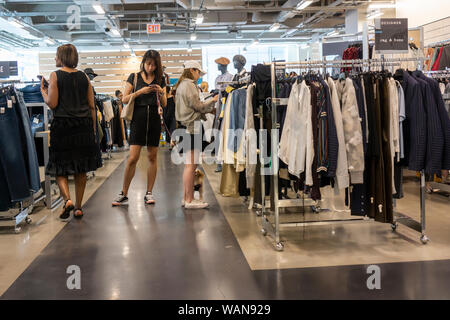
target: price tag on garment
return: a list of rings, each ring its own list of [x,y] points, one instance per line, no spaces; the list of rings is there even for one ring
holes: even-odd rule
[[[39,124],[39,119],[35,117],[33,120],[33,123],[38,124]]]
[[[8,108],[12,108],[12,100],[7,100],[7,104]]]
[[[6,108],[2,107],[0,109],[0,114],[4,114],[5,113],[5,109]]]

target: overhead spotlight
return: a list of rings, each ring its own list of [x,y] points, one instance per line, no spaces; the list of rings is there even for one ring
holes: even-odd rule
[[[242,31],[238,30],[236,34],[236,38],[238,39],[242,39],[243,37]]]
[[[105,14],[105,12],[100,3],[101,2],[94,2],[96,3],[92,5],[92,6],[98,14]]]
[[[130,46],[126,41],[123,46],[128,49],[130,48]]]
[[[335,30],[333,31],[332,31],[327,34],[327,36],[331,37],[332,36],[338,35],[339,33],[339,32]]]
[[[370,13],[365,17],[368,19],[373,19],[381,16],[385,14],[379,10],[375,10],[377,11],[374,11]]]
[[[190,41],[191,40],[193,41],[197,39],[197,35],[194,33],[192,33],[190,37]]]
[[[187,52],[191,53],[189,52],[192,52],[192,47],[190,43],[187,50]]]
[[[259,44],[259,40],[257,39],[253,40],[253,42],[249,45],[252,46]]]
[[[247,52],[247,47],[244,47],[243,50],[243,52]]]
[[[196,19],[196,24],[202,24],[204,19],[204,16],[200,13],[198,13]]]
[[[16,19],[12,19],[8,21],[12,26],[19,28],[24,28],[24,25],[21,23]]]
[[[136,55],[134,51],[132,50],[131,52],[131,56],[134,57],[136,57]]]
[[[47,38],[44,40],[47,44],[52,45],[56,44],[55,43],[55,41],[51,40],[53,39]]]
[[[371,3],[370,5],[369,3],[369,8],[372,9],[390,9],[395,8],[397,7],[395,3]]]
[[[303,0],[301,1],[297,4],[297,5],[296,9],[298,10],[302,10],[304,9],[313,3],[313,0]]]
[[[120,37],[120,32],[115,28],[114,28],[110,30],[113,36]]]
[[[280,28],[280,24],[279,23],[275,23],[270,27],[269,32],[274,32]]]

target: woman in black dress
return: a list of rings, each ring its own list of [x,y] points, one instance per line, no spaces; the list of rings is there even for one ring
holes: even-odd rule
[[[76,218],[80,218],[84,215],[81,206],[86,184],[86,172],[94,171],[102,165],[99,147],[95,140],[96,124],[96,112],[94,106],[94,95],[92,86],[86,74],[76,69],[78,62],[78,53],[76,47],[70,44],[59,46],[56,55],[56,67],[61,68],[50,74],[49,84],[43,77],[41,83],[41,91],[45,102],[53,111],[53,119],[51,124],[50,137],[49,160],[46,169],[46,175],[55,176],[61,194],[65,201],[64,209],[60,216],[61,221],[70,221],[72,209]],[[68,175],[74,175],[76,195],[75,206],[71,198],[68,185]]]
[[[146,204],[154,204],[155,202],[152,193],[157,171],[157,153],[161,131],[161,121],[162,107],[166,107],[167,99],[164,87],[166,86],[163,73],[160,54],[154,50],[148,50],[144,55],[141,64],[139,73],[132,73],[128,78],[123,96],[123,103],[128,103],[134,94],[134,110],[130,128],[130,152],[125,171],[122,191],[112,203],[113,206],[125,205],[128,201],[128,190],[135,173],[136,165],[139,159],[142,146],[147,146],[147,157],[149,161],[149,165],[147,175],[148,177],[147,192],[144,198]],[[135,77],[137,75],[136,86],[134,89]]]

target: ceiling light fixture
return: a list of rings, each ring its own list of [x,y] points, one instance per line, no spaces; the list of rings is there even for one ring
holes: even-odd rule
[[[189,44],[187,51],[187,52],[191,53],[189,52],[192,52],[192,46]]]
[[[327,34],[328,37],[336,35],[340,34],[339,33],[339,32],[335,30],[330,32]]]
[[[194,33],[192,33],[190,37],[191,40],[193,41],[197,39],[197,35]]]
[[[373,19],[383,15],[385,14],[379,10],[375,11],[374,11],[368,14],[367,15],[366,17],[369,21],[369,19]]]
[[[298,3],[296,9],[298,10],[302,10],[304,9],[313,3],[313,0],[302,0],[302,1]]]
[[[101,5],[99,3],[97,4],[93,4],[92,6],[98,14],[105,14],[105,12]]]
[[[275,23],[270,27],[269,32],[274,32],[280,28],[280,24],[279,23]]]
[[[126,41],[123,46],[128,49],[130,48],[130,46]]]
[[[204,16],[200,13],[198,13],[196,19],[196,21],[195,21],[197,25],[200,24],[202,24],[204,19]]]
[[[120,33],[116,28],[112,28],[114,29],[111,29],[111,34],[112,32],[113,36],[120,37]]]
[[[53,39],[47,38],[44,40],[47,44],[54,45],[55,43],[55,41],[51,40]]]
[[[249,45],[252,46],[259,44],[259,40],[257,39],[253,40],[253,42]]]
[[[16,19],[12,19],[8,21],[12,26],[19,28],[24,28],[24,25],[21,23]]]
[[[396,4],[394,3],[371,3],[370,5],[369,3],[369,8],[372,9],[389,9],[396,8]]]

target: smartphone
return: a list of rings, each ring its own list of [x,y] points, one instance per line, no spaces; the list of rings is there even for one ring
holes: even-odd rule
[[[48,87],[49,85],[48,81],[41,75],[39,75],[37,76],[40,81],[42,81],[43,78],[44,80],[44,87]]]

